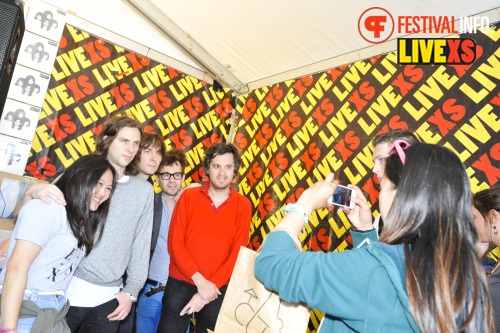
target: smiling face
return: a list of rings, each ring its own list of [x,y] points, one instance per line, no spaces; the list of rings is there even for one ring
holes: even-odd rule
[[[234,169],[234,156],[230,152],[225,154],[215,156],[212,160],[209,169],[207,173],[209,177],[211,187],[217,190],[223,190],[228,189],[235,174]]]
[[[103,174],[96,185],[92,191],[90,200],[89,205],[89,209],[92,211],[96,211],[101,204],[105,201],[109,199],[112,190],[113,180],[113,175],[111,170],[107,169]]]

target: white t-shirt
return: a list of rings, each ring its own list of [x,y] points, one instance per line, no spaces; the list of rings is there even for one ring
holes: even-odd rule
[[[9,260],[17,240],[29,241],[40,246],[41,250],[29,269],[26,289],[36,289],[46,292],[52,292],[66,289],[73,275],[76,268],[86,253],[83,249],[77,248],[77,240],[70,228],[67,218],[65,207],[53,201],[49,206],[36,198],[27,202],[21,209],[11,237],[4,266],[0,275],[0,285],[4,282],[7,261]]]

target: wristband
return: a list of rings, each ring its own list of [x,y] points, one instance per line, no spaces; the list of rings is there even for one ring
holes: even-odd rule
[[[17,329],[15,328],[0,328],[0,333],[17,333]]]
[[[296,204],[287,204],[284,208],[283,210],[285,213],[294,212],[300,215],[304,220],[304,224],[307,224],[310,216],[312,212],[303,205],[299,203],[294,203]]]
[[[128,294],[130,299],[132,302],[136,302],[137,300],[137,298],[129,293],[126,294]]]

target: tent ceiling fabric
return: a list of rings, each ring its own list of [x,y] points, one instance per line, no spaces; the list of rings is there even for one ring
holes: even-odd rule
[[[164,0],[135,0],[136,5],[146,9],[151,14],[157,11],[169,18],[179,29],[184,38],[196,43],[210,56],[250,90],[275,83],[309,74],[378,54],[395,50],[395,38],[399,37],[396,30],[391,38],[393,44],[367,52],[362,51],[374,46],[362,38],[358,31],[358,19],[365,10],[371,7],[383,7],[394,17],[406,15],[453,16],[457,19],[462,16],[470,16],[485,12],[493,13],[493,18],[500,16],[500,0],[489,0],[473,1],[468,0],[418,1],[354,1],[344,2],[328,0],[279,0],[275,1],[259,0],[244,3],[232,0],[205,1],[201,0],[180,1]]]

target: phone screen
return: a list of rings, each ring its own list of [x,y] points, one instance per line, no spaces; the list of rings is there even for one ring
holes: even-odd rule
[[[351,203],[351,198],[356,196],[355,195],[355,190],[341,185],[338,185],[334,193],[330,199],[329,198],[329,203],[340,206],[348,207],[353,208],[353,203]]]

